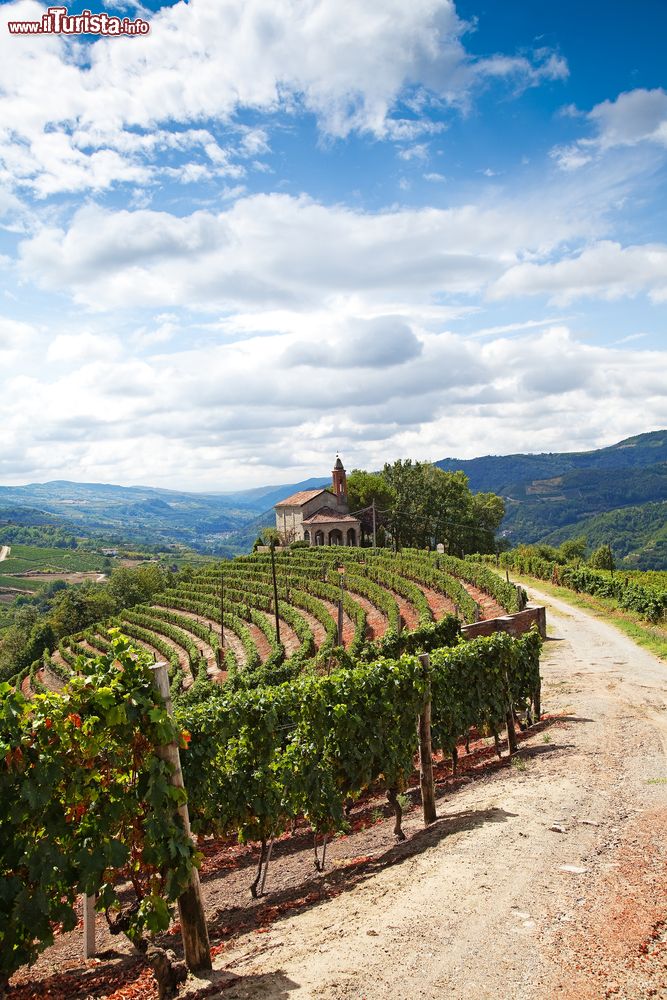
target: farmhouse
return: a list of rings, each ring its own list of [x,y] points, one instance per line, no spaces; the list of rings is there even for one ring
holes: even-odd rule
[[[349,513],[346,474],[341,458],[337,456],[332,475],[332,487],[298,492],[275,505],[276,525],[284,544],[303,539],[311,545],[336,545],[359,546],[361,542],[361,522]]]

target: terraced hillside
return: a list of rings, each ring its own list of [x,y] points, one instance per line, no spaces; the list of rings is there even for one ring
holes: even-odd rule
[[[280,682],[306,671],[325,671],[346,655],[359,659],[451,644],[460,625],[520,610],[521,595],[485,566],[412,549],[396,554],[384,550],[320,547],[275,553],[275,593],[270,553],[257,554],[209,565],[182,576],[176,585],[157,596],[151,605],[140,605],[62,642],[43,663],[36,663],[21,679],[24,691],[57,686],[76,666],[77,658],[109,650],[108,628],[116,625],[135,642],[170,664],[172,694],[177,699],[189,692],[191,697],[212,681],[237,684]]]

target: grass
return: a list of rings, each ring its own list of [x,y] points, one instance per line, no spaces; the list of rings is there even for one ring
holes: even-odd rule
[[[667,784],[667,777],[661,777],[655,778],[647,779],[647,784],[652,785],[660,785]]]
[[[546,581],[513,573],[513,580],[527,587],[533,587],[570,605],[590,612],[596,617],[613,625],[640,646],[648,650],[658,657],[667,661],[667,629],[663,626],[650,624],[631,612],[619,609],[611,599],[577,593],[564,587],[557,587]]]
[[[513,757],[511,760],[511,767],[520,772],[524,772],[528,770],[528,762],[524,759],[520,757]]]

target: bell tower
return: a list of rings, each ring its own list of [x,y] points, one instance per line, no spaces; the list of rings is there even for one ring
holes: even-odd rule
[[[339,456],[337,454],[335,465],[332,471],[333,491],[337,499],[343,504],[347,505],[347,490],[346,471]]]

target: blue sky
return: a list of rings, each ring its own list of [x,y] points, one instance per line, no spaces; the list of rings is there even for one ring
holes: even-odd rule
[[[667,7],[658,0],[630,4],[460,0],[228,0],[224,2],[68,4],[151,21],[149,36],[120,39],[67,36],[16,37],[6,29],[7,21],[39,19],[47,5],[22,0],[0,5],[0,372],[0,481],[11,484],[59,478],[206,489],[231,489],[325,474],[338,448],[348,467],[376,468],[387,460],[591,448],[667,425],[667,198],[667,84],[664,62]]]

